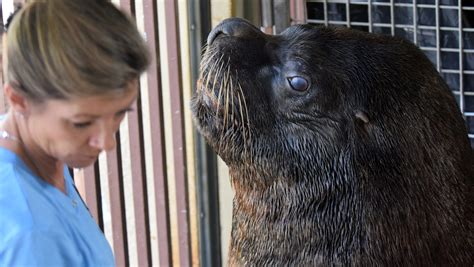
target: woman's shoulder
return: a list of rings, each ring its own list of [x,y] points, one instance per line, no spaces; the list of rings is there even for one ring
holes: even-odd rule
[[[31,228],[33,222],[31,213],[29,209],[27,200],[21,185],[18,181],[18,178],[21,172],[13,162],[0,161],[0,210],[3,212],[0,212],[0,239],[7,238],[11,235],[19,231],[23,231]]]

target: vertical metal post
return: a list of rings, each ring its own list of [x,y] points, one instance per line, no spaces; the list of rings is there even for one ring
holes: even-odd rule
[[[291,24],[305,24],[307,20],[306,0],[290,0],[290,4],[291,12],[290,10],[291,16]]]
[[[257,1],[253,0],[240,0],[241,4],[243,5],[242,8],[242,14],[238,14],[241,15],[246,19],[250,21],[250,22],[258,27],[262,21],[262,17],[261,4],[260,0]],[[237,2],[239,1],[234,1]]]
[[[346,25],[349,29],[351,27],[350,10],[349,0],[347,0],[345,1],[346,13]]]
[[[157,263],[153,262],[153,265],[166,266],[170,266],[172,262],[171,255],[171,250],[169,201],[165,145],[163,111],[163,102],[161,93],[162,89],[159,62],[160,55],[158,47],[159,40],[158,31],[158,19],[156,1],[152,0],[144,0],[137,4],[142,5],[144,23],[143,28],[146,37],[146,41],[150,48],[150,57],[151,63],[146,74],[146,87],[142,86],[142,97],[147,97],[148,104],[153,114],[146,123],[148,122],[150,134],[153,138],[150,139],[148,144],[150,148],[153,163],[148,166],[151,170],[151,176],[153,177],[155,194],[153,201],[155,202],[155,216],[157,217],[152,219],[156,221],[157,228],[158,250],[159,258]]]
[[[394,6],[394,0],[390,0],[390,19],[391,31],[391,35],[394,36],[395,34],[395,24],[394,19],[395,21]]]
[[[460,96],[459,103],[461,113],[464,115],[465,104],[464,89],[464,66],[463,62],[464,58],[463,40],[462,19],[462,1],[458,1],[458,44],[459,48],[458,52],[459,60],[459,92]]]
[[[436,65],[438,72],[442,73],[441,72],[441,68],[442,68],[441,64],[440,55],[440,24],[439,20],[440,20],[439,12],[440,8],[439,4],[439,0],[435,0],[435,11],[436,27],[436,31],[435,35],[436,39]]]
[[[273,0],[261,0],[262,20],[261,24],[262,22],[261,30],[266,33],[269,34],[273,33],[273,23],[274,25],[273,16],[274,18],[273,9]]]
[[[178,24],[177,1],[175,0],[164,1],[166,30],[162,35],[166,38],[167,60],[168,67],[169,91],[171,108],[172,112],[171,117],[172,123],[171,128],[173,136],[172,141],[174,169],[176,192],[176,207],[178,236],[179,256],[179,260],[180,266],[191,266],[192,262],[191,257],[190,234],[189,221],[188,217],[189,215],[187,184],[186,179],[187,175],[186,166],[186,151],[184,129],[183,106],[183,99],[181,81],[181,64],[179,52],[180,42],[178,32],[179,28]]]
[[[219,208],[218,187],[217,162],[217,156],[207,144],[202,136],[196,132],[196,155],[197,181],[199,218],[199,232],[200,262],[202,266],[221,266],[220,233]],[[199,70],[202,48],[205,44],[208,35],[211,30],[211,23],[210,0],[197,0],[195,1],[190,1],[188,13],[191,32],[190,37],[191,59],[192,79],[195,85],[199,75]]]
[[[414,34],[413,39],[414,44],[418,45],[418,21],[417,23],[418,15],[417,4],[417,0],[413,0],[413,30]]]
[[[323,0],[324,2],[323,1],[324,13],[324,25],[327,26],[328,26],[329,22],[328,24],[328,0]]]
[[[289,1],[287,0],[275,0],[273,1],[274,7],[274,14],[276,14],[276,16],[274,16],[274,20],[275,28],[274,30],[276,34],[280,33],[285,29],[290,26],[290,10]]]
[[[368,20],[369,28],[369,32],[373,32],[373,26],[372,9],[372,0],[368,0]]]

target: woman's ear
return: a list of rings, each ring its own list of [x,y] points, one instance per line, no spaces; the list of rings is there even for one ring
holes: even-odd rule
[[[4,86],[4,95],[8,102],[9,106],[12,110],[21,114],[25,114],[27,112],[28,106],[28,101],[26,97],[13,88],[10,84],[11,83],[5,83]]]

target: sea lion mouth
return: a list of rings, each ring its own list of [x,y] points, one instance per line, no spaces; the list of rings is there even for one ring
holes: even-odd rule
[[[229,59],[225,59],[224,54],[217,53],[216,50],[208,46],[202,61],[200,70],[200,76],[197,83],[197,94],[201,97],[203,104],[216,113],[216,117],[222,117],[225,123],[237,124],[237,119],[248,118],[248,112],[246,100],[244,93],[238,79],[238,75],[232,72],[229,63]],[[246,123],[241,120],[242,124]]]
[[[216,70],[212,67],[201,70],[201,75],[198,81],[197,87],[197,91],[201,96],[204,103],[206,105],[213,110],[217,112],[222,112],[225,110],[229,110],[229,107],[234,107],[234,97],[233,92],[235,84],[231,79],[229,74],[225,72],[220,68]],[[212,64],[216,65],[220,63],[213,62]]]
[[[201,62],[200,71],[193,103],[195,111],[195,118],[202,131],[223,159],[226,158],[223,151],[231,151],[242,150],[244,155],[251,140],[249,114],[246,97],[239,80],[239,76],[236,70],[232,70],[231,63],[231,56],[221,51],[219,47],[211,44],[207,46]]]
[[[214,110],[217,110],[219,107],[218,100],[215,96],[211,91],[204,88],[203,87],[202,82],[202,78],[199,78],[197,82],[197,89],[201,92],[200,96],[201,95],[203,102],[206,106]]]

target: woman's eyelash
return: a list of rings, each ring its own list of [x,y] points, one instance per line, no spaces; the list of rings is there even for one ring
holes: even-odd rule
[[[125,114],[129,112],[133,112],[135,110],[132,108],[128,108],[126,109],[125,109],[121,111],[118,112],[117,115],[121,115]]]
[[[76,128],[85,128],[93,124],[91,123],[93,122],[82,122],[78,123],[73,123],[73,126]]]
[[[74,127],[79,129],[86,128],[91,125],[92,125],[93,122],[92,121],[89,121],[85,122],[79,122],[75,123],[75,122],[72,123]],[[117,113],[116,116],[120,116],[125,114],[129,112],[133,112],[135,110],[132,108],[129,108],[122,110]]]

